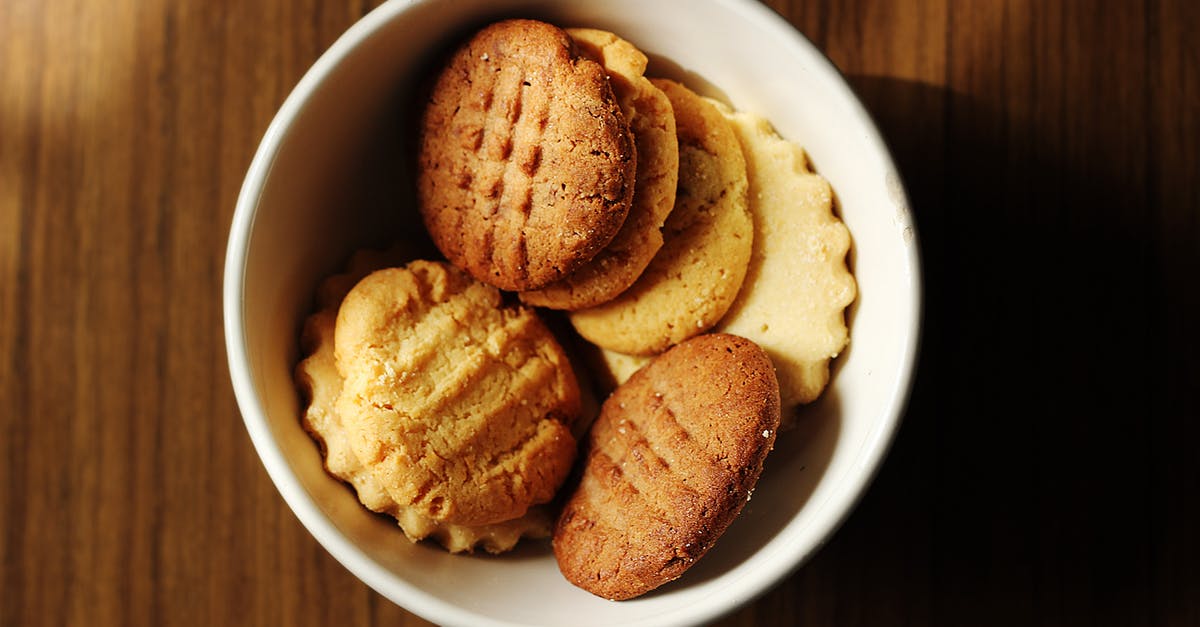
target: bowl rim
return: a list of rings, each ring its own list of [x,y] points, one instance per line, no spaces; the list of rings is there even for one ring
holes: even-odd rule
[[[236,201],[226,252],[223,282],[223,314],[227,357],[232,386],[243,421],[257,453],[275,487],[308,532],[345,568],[381,595],[421,617],[444,624],[505,626],[513,624],[469,611],[426,592],[395,576],[354,544],[326,516],[303,487],[272,434],[266,412],[255,391],[246,342],[244,288],[249,243],[264,186],[290,128],[306,106],[308,99],[354,50],[356,46],[410,8],[440,0],[387,0],[350,26],[309,68],[276,112],[254,154]],[[907,313],[912,324],[901,349],[901,366],[888,393],[888,402],[869,433],[842,488],[833,492],[822,508],[836,513],[817,517],[813,524],[818,541],[809,545],[794,542],[784,547],[787,554],[748,574],[737,587],[743,592],[680,608],[628,625],[690,624],[717,619],[765,593],[825,545],[858,504],[879,471],[899,429],[911,392],[922,335],[923,288],[919,239],[908,208],[908,197],[891,153],[874,120],[834,63],[782,16],[757,0],[710,0],[745,15],[756,27],[779,35],[815,65],[850,108],[846,112],[864,132],[864,137],[897,187],[891,192],[913,237],[906,247],[911,297]]]

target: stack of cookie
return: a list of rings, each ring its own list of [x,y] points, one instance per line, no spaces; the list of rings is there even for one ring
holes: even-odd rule
[[[571,582],[604,598],[631,599],[679,576],[712,546],[749,498],[780,425],[781,409],[813,400],[828,381],[828,363],[848,342],[842,311],[854,299],[854,282],[845,265],[850,235],[832,213],[832,193],[795,146],[779,138],[765,122],[700,96],[676,81],[646,77],[647,56],[611,32],[561,28],[533,20],[507,20],[483,28],[455,51],[438,74],[422,117],[417,176],[420,209],[427,232],[447,261],[411,261],[360,254],[345,274],[326,280],[306,329],[298,380],[310,398],[304,424],[323,446],[328,471],[353,485],[365,506],[395,516],[410,539],[435,538],[450,550],[508,551],[521,537],[551,535],[560,569]],[[540,318],[538,308],[562,310],[580,336],[598,348],[597,366],[618,384],[586,434],[574,365]],[[578,464],[576,437],[585,439]]]

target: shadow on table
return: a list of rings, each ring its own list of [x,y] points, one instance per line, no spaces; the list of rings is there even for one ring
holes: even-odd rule
[[[1200,472],[1196,402],[1198,298],[1196,233],[1172,223],[1200,213],[1195,186],[1185,167],[1156,162],[1155,144],[1104,111],[1048,113],[1032,106],[1007,109],[928,85],[886,78],[854,76],[848,78],[877,120],[905,179],[923,253],[926,305],[922,356],[907,417],[889,459],[862,505],[819,556],[758,603],[727,620],[767,625],[781,615],[816,624],[1129,624],[1195,620],[1200,610],[1200,548],[1193,531],[1200,527]]]

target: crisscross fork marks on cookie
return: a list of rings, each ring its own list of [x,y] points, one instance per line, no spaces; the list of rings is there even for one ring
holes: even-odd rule
[[[687,518],[707,516],[709,496],[702,492],[721,482],[719,474],[700,463],[685,466],[679,462],[688,456],[683,450],[673,455],[654,445],[641,430],[637,421],[621,420],[614,424],[607,423],[598,428],[597,437],[612,439],[616,446],[608,448],[616,453],[600,453],[619,469],[623,478],[641,498],[626,506],[661,520],[673,528],[681,527]]]
[[[582,480],[565,505],[554,535],[555,554],[563,574],[575,584],[607,599],[634,598],[682,574],[711,547],[745,504],[772,446],[779,421],[779,393],[771,362],[763,350],[744,338],[723,334],[709,334],[688,340],[667,351],[634,375],[610,396],[592,428]]]
[[[636,161],[631,135],[601,66],[576,55],[564,31],[548,24],[527,20],[509,20],[488,26],[460,48],[437,80],[423,118],[418,189],[422,216],[435,243],[448,259],[482,281],[510,291],[537,289],[566,275],[590,259],[614,237],[628,213],[634,186]]]
[[[549,501],[569,470],[576,448],[569,429],[579,410],[579,391],[566,355],[532,310],[504,307],[497,289],[477,282],[446,264],[417,261],[407,267],[378,271],[357,284],[340,308],[335,339],[339,369],[346,381],[337,405],[358,456],[401,507],[416,507],[433,521],[466,525],[485,525],[521,516],[532,505]],[[513,404],[514,393],[522,395],[528,403]]]
[[[511,549],[522,536],[541,537],[550,535],[551,513],[546,506],[533,506],[523,517],[494,524],[470,526],[436,521],[420,513],[420,507],[400,505],[352,449],[350,437],[335,406],[343,386],[343,380],[336,368],[334,350],[337,311],[348,291],[362,278],[374,270],[398,263],[401,258],[398,250],[387,253],[364,251],[353,255],[345,273],[329,277],[318,287],[317,310],[306,322],[302,338],[302,349],[306,357],[296,368],[296,378],[307,405],[303,420],[305,428],[321,446],[326,469],[331,475],[352,485],[361,503],[369,509],[395,517],[406,536],[415,541],[427,537],[435,539],[452,552],[470,551],[477,547],[496,554]],[[427,287],[419,291],[422,301],[444,291]],[[431,481],[417,490],[427,494],[434,486]],[[443,503],[430,502],[430,507],[441,507]]]
[[[568,33],[584,55],[601,63],[608,72],[614,92],[632,132],[637,155],[635,188],[632,203],[625,222],[610,244],[572,274],[539,290],[523,292],[520,298],[529,304],[557,309],[574,310],[598,305],[612,299],[632,285],[662,245],[663,238],[660,230],[674,203],[679,164],[674,116],[669,98],[643,75],[649,59],[630,43],[609,32],[591,29],[568,29]]]
[[[657,460],[666,477],[659,473],[645,475],[646,483],[639,485],[654,489],[662,488],[654,484],[665,479],[664,486],[670,486],[668,499],[678,503],[698,503],[700,499],[712,497],[713,490],[724,490],[730,480],[727,460],[714,454],[720,447],[693,437],[659,393],[655,402],[654,396],[632,399],[626,403],[641,408],[629,413],[614,423],[608,421],[600,427],[602,434],[615,438],[623,449],[622,460],[632,457],[637,460],[641,469],[649,472],[654,470],[653,461]],[[712,431],[711,425],[698,425],[700,432]]]

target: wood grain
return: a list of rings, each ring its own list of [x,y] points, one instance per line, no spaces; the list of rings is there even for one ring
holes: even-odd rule
[[[876,116],[907,180],[923,250],[927,293],[926,332],[918,379],[904,427],[881,474],[855,513],[815,558],[767,594],[721,621],[726,625],[1200,624],[1200,404],[1200,337],[1200,44],[1200,4],[1185,0],[1082,1],[994,0],[781,0],[768,3],[810,37],[841,68]],[[374,594],[331,559],[300,526],[270,484],[245,435],[228,381],[220,316],[220,287],[225,239],[241,178],[273,113],[310,63],[375,2],[357,1],[11,0],[0,4],[0,392],[7,410],[0,415],[0,625],[427,624]]]

